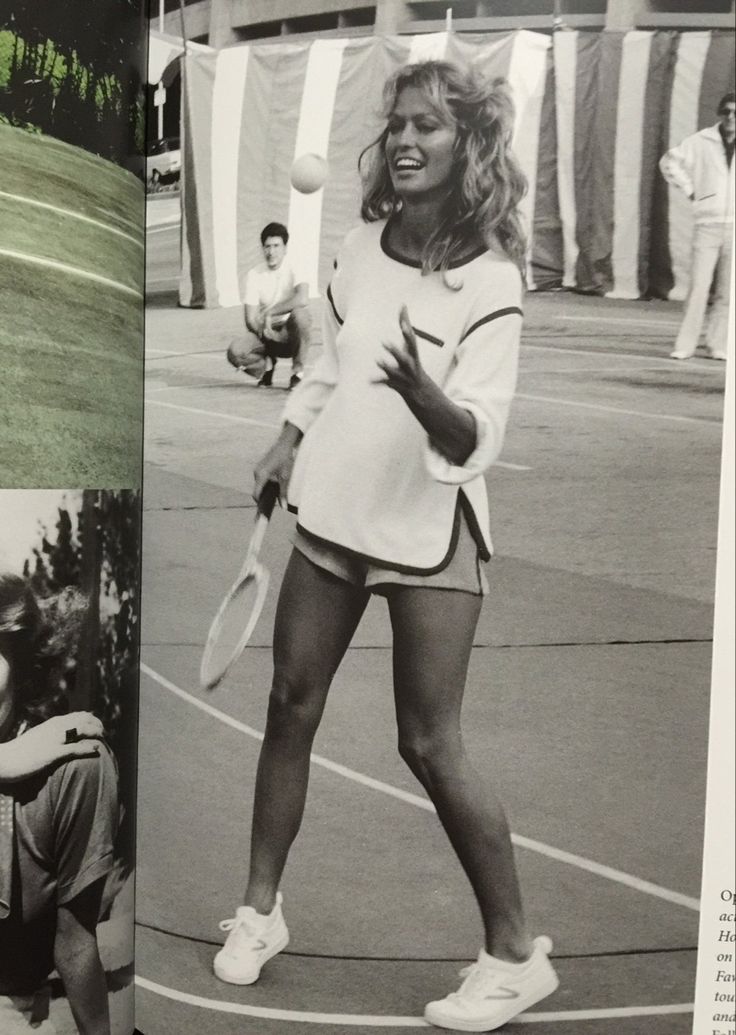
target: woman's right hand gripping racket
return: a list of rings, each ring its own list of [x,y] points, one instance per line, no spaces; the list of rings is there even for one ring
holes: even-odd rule
[[[269,571],[257,560],[269,521],[279,494],[278,483],[269,481],[264,487],[258,501],[256,522],[243,565],[236,580],[222,602],[212,622],[204,649],[200,669],[200,681],[203,688],[211,690],[218,686],[247,645],[263,608],[269,581]]]

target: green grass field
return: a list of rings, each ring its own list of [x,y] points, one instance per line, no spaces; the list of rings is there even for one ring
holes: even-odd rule
[[[140,482],[143,356],[144,191],[134,177],[110,163],[58,141],[0,125],[0,151],[3,155],[3,176],[0,191],[0,348],[3,368],[0,391],[3,433],[0,439],[0,487],[136,487]]]

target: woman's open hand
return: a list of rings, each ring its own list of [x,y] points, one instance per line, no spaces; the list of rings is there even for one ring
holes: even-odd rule
[[[419,355],[416,335],[413,329],[405,304],[399,312],[399,324],[404,341],[403,348],[384,342],[384,348],[394,362],[379,360],[377,365],[385,377],[375,379],[374,383],[386,385],[397,392],[409,403],[418,400],[428,381],[428,377],[423,369]]]
[[[0,779],[8,781],[19,780],[38,772],[60,761],[80,757],[93,757],[99,754],[99,741],[104,735],[102,723],[91,713],[81,711],[53,717],[25,732],[15,739],[0,746]]]

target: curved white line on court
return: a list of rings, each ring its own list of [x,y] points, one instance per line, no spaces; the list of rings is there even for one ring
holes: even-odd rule
[[[512,834],[512,841],[518,845],[559,862],[565,863],[632,889],[697,912],[700,908],[699,900],[641,879],[630,874],[518,834]],[[407,792],[313,753],[310,762],[355,782],[430,812],[436,812],[429,799]],[[263,733],[243,723],[184,690],[142,662],[139,669],[161,686],[200,710],[234,729],[260,741],[264,739]]]
[[[28,197],[10,193],[0,190],[0,198],[4,198],[43,209],[57,214],[84,222],[111,233],[122,237],[143,250],[144,242],[119,229],[101,221],[72,210],[57,206]]]
[[[215,1000],[170,988],[136,975],[135,980],[136,985],[153,993],[178,1002],[214,1011],[258,1018],[293,1022],[349,1026],[427,1028],[433,1027],[421,1017],[324,1013],[252,1006],[223,1000]],[[551,1023],[561,1022],[685,1014],[693,1013],[693,1004],[669,1004],[655,1006],[545,1012],[521,1014],[509,1023],[514,1024]]]
[[[56,270],[96,282],[143,300],[143,295],[135,289],[121,283],[84,269],[37,256],[2,248],[0,248],[0,254],[15,259],[35,265]]]

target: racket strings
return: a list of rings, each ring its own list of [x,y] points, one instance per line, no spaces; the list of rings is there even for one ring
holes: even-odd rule
[[[255,565],[250,574],[231,589],[214,620],[207,642],[202,662],[202,683],[207,686],[213,686],[223,678],[244,648],[254,629],[261,611],[267,588],[268,576],[264,568]]]

